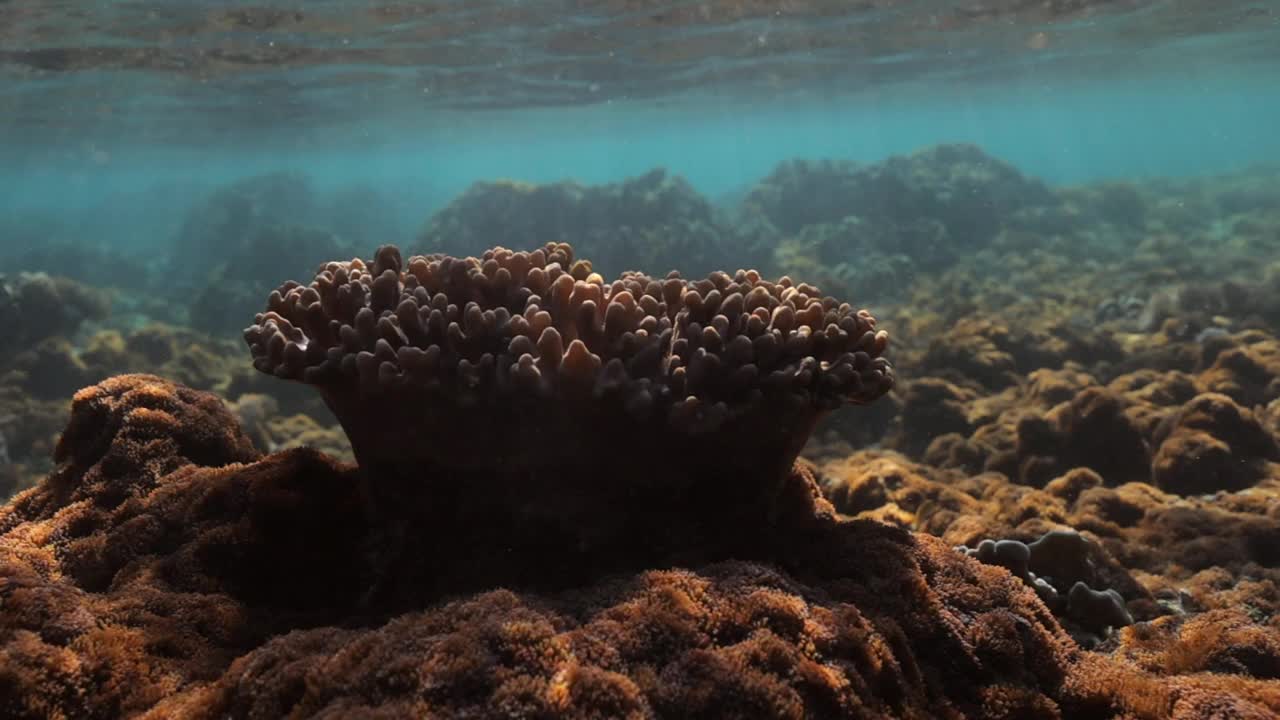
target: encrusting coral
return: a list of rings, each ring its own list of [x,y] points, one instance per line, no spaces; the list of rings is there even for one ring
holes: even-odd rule
[[[0,715],[7,717],[264,717],[385,714],[607,717],[702,716],[756,717],[1013,716],[1019,712],[1053,717],[1075,650],[1031,591],[1006,572],[971,562],[939,540],[864,521],[837,522],[804,470],[790,474],[778,511],[797,519],[797,532],[779,536],[773,565],[738,560],[686,569],[655,570],[546,594],[500,589],[438,605],[425,596],[408,612],[360,604],[364,538],[373,531],[360,512],[359,479],[311,451],[295,450],[259,458],[218,398],[147,376],[122,376],[78,393],[54,475],[0,510]],[[455,553],[450,545],[430,548],[434,554]]]
[[[1098,580],[1095,562],[1089,556],[1100,551],[1086,538],[1072,530],[1054,530],[1046,533],[1034,542],[1026,543],[1016,540],[984,540],[975,548],[956,548],[982,562],[1003,567],[1034,589],[1043,602],[1059,616],[1067,618],[1089,631],[1103,633],[1109,629],[1132,625],[1134,620],[1125,606],[1125,598],[1115,589],[1095,589]]]
[[[553,584],[605,568],[642,568],[691,552],[703,560],[741,551],[744,542],[765,543],[775,518],[775,501],[802,446],[820,415],[844,403],[870,403],[892,387],[892,370],[881,354],[888,338],[868,313],[820,296],[816,288],[784,278],[775,284],[748,270],[690,281],[674,273],[662,280],[631,272],[608,284],[564,244],[551,244],[529,253],[496,248],[475,259],[417,255],[404,263],[396,247],[382,246],[374,261],[329,262],[311,284],[286,283],[245,333],[259,370],[315,386],[343,425],[367,482],[374,509],[391,526],[412,524],[433,530],[423,542],[461,541],[462,549],[426,575],[439,583],[460,573],[480,581],[518,578],[540,556],[536,580]],[[743,537],[740,527],[760,527],[760,534]],[[556,571],[547,568],[547,556],[560,558]],[[601,509],[627,507],[622,517]]]

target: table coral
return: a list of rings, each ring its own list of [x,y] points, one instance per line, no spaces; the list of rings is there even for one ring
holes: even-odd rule
[[[894,376],[882,354],[887,337],[871,316],[785,278],[774,284],[750,270],[692,281],[673,274],[662,280],[631,272],[608,284],[566,244],[551,244],[529,253],[496,248],[478,258],[414,257],[405,262],[393,246],[380,248],[374,261],[330,262],[308,287],[292,282],[282,286],[245,334],[259,370],[315,386],[343,425],[368,484],[375,512],[433,531],[424,541],[456,543],[466,548],[426,574],[440,584],[494,570],[493,579],[520,576],[531,554],[555,553],[562,561],[554,573],[542,563],[538,578],[550,584],[607,567],[645,567],[689,552],[706,559],[764,540],[776,520],[774,505],[793,462],[818,417],[844,403],[869,403],[890,390]],[[743,537],[742,526],[762,529],[754,537]]]

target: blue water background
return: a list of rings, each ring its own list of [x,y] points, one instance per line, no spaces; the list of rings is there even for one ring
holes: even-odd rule
[[[237,100],[263,109],[260,124],[239,118],[231,131],[217,108],[204,115],[184,111],[179,126],[163,108],[189,100],[168,95],[145,73],[116,71],[67,73],[62,82],[112,85],[115,99],[107,110],[95,113],[89,102],[77,107],[22,106],[23,115],[43,120],[0,122],[0,230],[36,216],[56,216],[64,232],[87,242],[143,249],[169,241],[187,206],[220,184],[264,172],[285,170],[303,173],[321,193],[359,184],[382,192],[404,236],[386,239],[405,243],[432,212],[477,180],[511,178],[537,182],[571,179],[586,183],[611,182],[661,166],[684,176],[708,197],[730,200],[785,159],[835,157],[870,162],[937,142],[972,142],[1034,176],[1059,185],[1109,178],[1181,177],[1230,171],[1258,162],[1280,162],[1280,60],[1232,61],[1236,38],[1207,36],[1177,46],[1088,48],[1112,59],[1069,70],[994,64],[978,75],[957,79],[941,72],[903,82],[884,81],[847,93],[793,93],[791,86],[746,97],[713,84],[665,97],[612,97],[596,104],[469,110],[361,97],[357,88],[331,92],[326,99],[343,122],[325,122],[328,111],[319,101],[281,121],[268,92]],[[8,76],[8,108],[20,107],[23,88]],[[1280,30],[1265,30],[1280,48]],[[308,71],[280,68],[281,75]]]

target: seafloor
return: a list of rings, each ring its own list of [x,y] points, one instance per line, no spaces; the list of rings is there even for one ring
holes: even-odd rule
[[[714,203],[663,170],[608,186],[479,183],[429,219],[416,238],[384,238],[364,227],[319,227],[308,182],[291,174],[256,177],[215,192],[190,212],[165,255],[60,244],[6,230],[0,297],[0,487],[0,545],[0,718],[231,717],[548,717],[1277,718],[1280,703],[1280,169],[1257,167],[1227,176],[1050,187],[972,146],[939,146],[874,164],[789,161],[735,197]],[[411,261],[418,252],[477,257],[498,246],[533,254],[490,253],[474,263]],[[365,262],[336,265],[308,291],[318,264],[358,257]]]

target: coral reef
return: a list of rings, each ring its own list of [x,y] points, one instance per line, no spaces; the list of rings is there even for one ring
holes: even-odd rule
[[[232,336],[243,328],[243,318],[261,309],[261,298],[277,284],[278,268],[290,268],[299,272],[312,271],[326,259],[345,252],[349,249],[333,234],[322,230],[282,224],[254,229],[241,247],[225,251],[218,262],[208,267],[201,288],[188,309],[188,322],[191,327],[219,336]]]
[[[871,282],[877,298],[896,298],[914,272],[940,270],[953,264],[959,257],[989,243],[1014,213],[1028,207],[1052,207],[1061,201],[1040,182],[1026,178],[1014,168],[971,145],[941,145],[865,167],[851,163],[794,161],[782,164],[750,191],[741,208],[745,224],[765,223],[782,242],[777,246],[775,260],[783,271],[812,279],[831,290],[866,287]]]
[[[277,284],[280,271],[308,273],[329,258],[351,252],[355,238],[341,236],[326,228],[351,229],[352,216],[330,211],[305,177],[289,173],[273,173],[249,177],[216,189],[188,212],[168,251],[166,272],[171,274],[170,284],[175,282],[190,288],[190,301],[184,304],[182,322],[197,330],[220,336],[233,336],[243,328],[243,318],[261,309],[261,298]],[[355,211],[376,212],[376,198],[365,197]]]
[[[1098,581],[1097,564],[1091,557],[1101,554],[1100,549],[1086,538],[1071,530],[1055,530],[1030,543],[1013,540],[983,540],[974,548],[957,548],[966,554],[982,562],[1003,567],[1034,589],[1042,601],[1057,615],[1091,632],[1104,633],[1110,629],[1132,625],[1134,621],[1127,609],[1125,598],[1115,589],[1098,590],[1091,587]]]
[[[1080,655],[1031,591],[1001,568],[985,569],[938,540],[867,521],[836,521],[803,470],[793,473],[778,509],[798,522],[794,531],[781,536],[772,565],[735,561],[693,569],[656,571],[548,595],[498,590],[424,610],[394,613],[359,606],[364,534],[358,478],[307,450],[259,458],[219,399],[148,376],[123,376],[79,393],[58,451],[59,471],[0,510],[4,608],[0,616],[0,679],[7,717],[130,715],[205,717],[371,712],[457,715],[482,711],[647,717],[690,712],[741,717],[962,715],[987,717],[1056,716],[1117,703],[1117,697],[1075,671]],[[1210,692],[1214,702],[1266,702],[1265,692],[1248,688],[1232,697]]]
[[[893,374],[881,354],[888,340],[870,315],[784,278],[775,284],[748,270],[691,281],[672,273],[664,281],[631,272],[608,284],[566,244],[550,244],[532,252],[491,249],[478,258],[414,257],[405,262],[395,247],[383,246],[373,261],[330,262],[308,287],[290,281],[276,292],[245,334],[259,371],[313,384],[342,423],[373,493],[398,523],[434,528],[427,542],[451,541],[466,547],[427,574],[436,582],[506,582],[537,566],[537,580],[554,584],[607,568],[648,568],[697,547],[698,557],[730,556],[743,540],[732,527],[759,527],[753,541],[765,542],[782,482],[819,416],[845,402],[868,404],[891,389]],[[638,445],[664,449],[618,466],[616,459]],[[600,507],[629,506],[625,519],[600,513]],[[598,481],[601,467],[610,467],[608,483]],[[487,517],[509,517],[497,528]]]
[[[725,258],[732,257],[752,267],[767,259],[767,249],[737,240],[706,199],[697,193],[684,179],[657,168],[644,175],[602,186],[584,186],[572,182],[538,185],[509,181],[478,183],[431,218],[416,246],[427,253],[480,254],[489,246],[526,247],[552,242],[566,242],[593,259],[594,266],[603,273],[634,271],[660,274],[674,268],[688,275],[706,274],[718,268]]]
[[[0,275],[0,327],[5,328],[5,340],[0,346],[0,369],[15,354],[46,339],[72,336],[85,321],[105,319],[110,309],[110,298],[105,292],[76,282],[68,278],[37,272],[20,272],[15,275]]]
[[[11,462],[0,485],[0,496],[5,498],[51,469],[50,459],[56,439],[67,418],[68,399],[80,388],[119,374],[149,370],[196,389],[211,390],[232,399],[268,393],[275,408],[262,422],[269,432],[253,437],[263,451],[314,445],[339,458],[350,459],[350,449],[331,414],[317,398],[296,399],[281,383],[260,383],[251,368],[246,369],[239,343],[209,337],[182,327],[151,323],[130,331],[102,330],[74,344],[63,334],[45,339],[0,365],[0,433],[5,433],[7,454]]]
[[[1280,715],[1280,271],[1274,170],[1262,168],[1215,179],[1115,181],[1052,190],[972,148],[950,145],[871,165],[790,162],[744,194],[737,219],[720,214],[678,178],[658,172],[611,186],[481,184],[433,217],[426,249],[481,253],[476,259],[404,258],[386,247],[372,259],[320,264],[357,240],[387,241],[375,218],[330,217],[303,180],[261,179],[225,191],[188,217],[187,294],[199,307],[146,296],[179,277],[111,279],[84,270],[96,254],[48,270],[112,288],[112,315],[103,317],[100,291],[16,269],[3,280],[0,315],[16,333],[0,352],[0,496],[18,493],[0,512],[0,717],[548,716],[1270,718]],[[256,371],[241,346],[180,325],[208,310],[200,324],[220,334],[264,310],[249,335]],[[877,323],[800,282],[763,280],[782,273],[875,303]],[[766,271],[713,274],[728,256]],[[482,249],[496,243],[540,247],[529,253]],[[909,371],[889,389],[888,361]],[[576,260],[564,238],[599,262]]]

